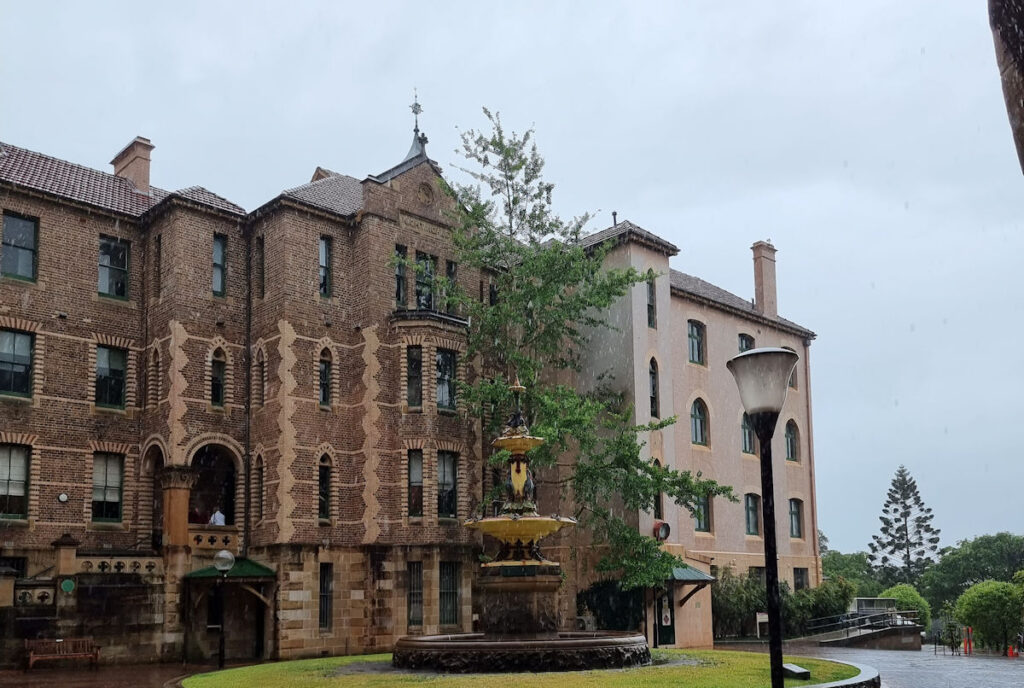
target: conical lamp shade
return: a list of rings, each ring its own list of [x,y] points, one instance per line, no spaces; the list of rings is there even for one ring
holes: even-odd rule
[[[751,415],[762,412],[780,412],[785,401],[790,377],[799,358],[795,352],[787,349],[766,347],[749,350],[728,361],[726,365],[735,378],[745,411]]]

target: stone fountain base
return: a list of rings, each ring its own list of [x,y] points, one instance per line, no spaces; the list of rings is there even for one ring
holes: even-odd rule
[[[408,669],[424,669],[456,673],[573,671],[571,670],[626,668],[650,664],[651,656],[645,637],[638,633],[597,632],[593,633],[568,632],[524,637],[471,634],[420,636],[406,636],[397,641],[393,655],[393,667]]]

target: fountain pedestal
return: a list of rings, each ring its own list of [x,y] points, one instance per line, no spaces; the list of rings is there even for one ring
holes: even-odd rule
[[[557,591],[561,584],[560,566],[510,566],[482,567],[477,584],[482,597],[482,608],[486,612],[480,616],[480,629],[487,635],[504,636],[553,635],[559,630],[560,622],[557,600]]]

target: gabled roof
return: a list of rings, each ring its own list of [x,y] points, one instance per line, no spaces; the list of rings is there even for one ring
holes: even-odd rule
[[[330,212],[346,216],[354,214],[362,208],[363,202],[362,185],[358,180],[350,176],[334,173],[319,167],[314,178],[322,173],[327,175],[303,185],[285,191],[280,195],[285,198],[290,198]]]
[[[679,248],[651,232],[642,228],[627,220],[624,220],[608,228],[582,238],[579,243],[585,248],[589,248],[610,240],[614,240],[618,243],[625,243],[634,241],[668,256],[673,256],[679,254]]]
[[[413,142],[406,156],[400,163],[378,175],[371,175],[366,178],[379,183],[385,183],[423,163],[428,163],[438,176],[442,176],[441,169],[437,162],[429,158],[424,147],[428,141],[426,135],[420,134],[418,127],[414,131]]]
[[[128,179],[8,144],[0,142],[0,180],[22,187],[135,218],[139,217],[166,199],[176,197],[236,215],[245,215],[245,209],[200,186],[193,186],[170,193],[152,186],[149,194],[142,192]]]
[[[165,190],[152,187],[149,194],[140,191],[127,179],[8,144],[0,142],[0,181],[10,182],[19,186],[57,196],[124,215],[138,217],[168,194]]]
[[[692,296],[738,313],[743,316],[761,320],[766,323],[794,333],[806,338],[814,338],[815,334],[793,322],[780,317],[774,320],[767,317],[757,311],[753,303],[697,277],[675,270],[670,270],[670,286],[673,291]]]

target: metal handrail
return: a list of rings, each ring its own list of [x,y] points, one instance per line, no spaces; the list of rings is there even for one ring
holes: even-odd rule
[[[918,610],[886,610],[888,611],[865,615],[852,613],[831,617],[822,617],[821,619],[837,618],[835,622],[822,624],[808,625],[807,630],[808,635],[816,635],[840,631],[844,631],[848,637],[850,630],[857,630],[868,627],[875,628],[885,628],[909,625],[917,625]]]

